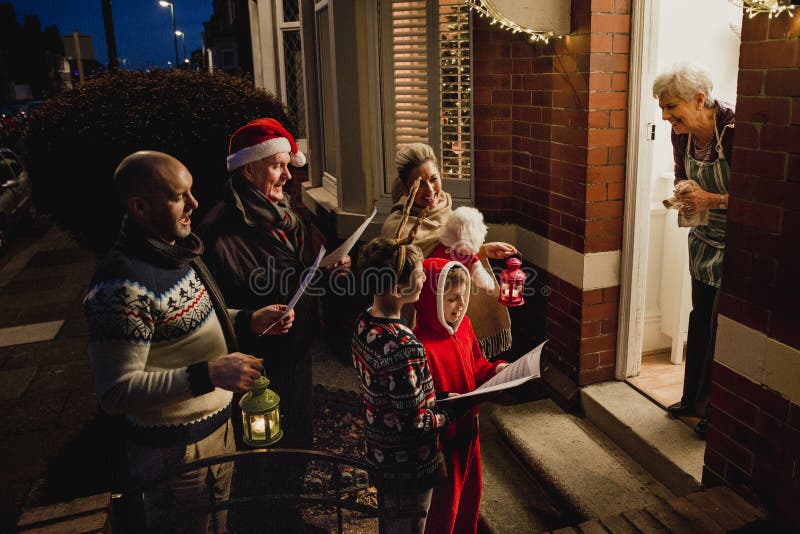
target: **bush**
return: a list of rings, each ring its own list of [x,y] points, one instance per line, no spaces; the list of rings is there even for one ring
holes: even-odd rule
[[[32,181],[34,202],[39,211],[50,214],[54,222],[69,232],[84,246],[97,252],[107,251],[118,233],[122,212],[113,189],[113,172],[123,157],[137,150],[157,150],[173,155],[185,164],[194,177],[193,191],[200,204],[195,221],[219,200],[223,184],[227,178],[226,163],[229,136],[247,121],[260,117],[273,117],[283,124],[291,131],[295,130],[281,102],[268,92],[253,87],[249,81],[221,73],[211,74],[186,70],[157,71],[147,72],[128,72],[110,73],[86,82],[74,89],[48,101],[28,121],[22,140],[22,149]]]

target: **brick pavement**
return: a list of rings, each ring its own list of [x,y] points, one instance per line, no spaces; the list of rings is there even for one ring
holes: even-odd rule
[[[0,532],[12,532],[22,506],[34,506],[99,492],[107,479],[110,438],[103,438],[103,421],[99,419],[87,349],[88,333],[81,306],[83,295],[94,270],[95,260],[93,255],[77,247],[72,240],[56,228],[51,228],[39,238],[20,238],[0,264],[0,329],[59,320],[65,321],[53,340],[0,347]],[[1,330],[0,337],[9,333]]]

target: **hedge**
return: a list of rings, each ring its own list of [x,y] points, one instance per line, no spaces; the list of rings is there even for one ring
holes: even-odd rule
[[[256,88],[246,78],[177,69],[172,71],[128,72],[110,73],[88,81],[74,89],[47,101],[28,121],[22,137],[21,147],[32,181],[34,202],[39,212],[50,214],[54,222],[69,232],[79,243],[96,252],[107,250],[117,235],[122,214],[112,186],[114,169],[126,155],[138,150],[158,150],[173,155],[185,164],[194,177],[193,191],[200,204],[195,221],[220,199],[222,185],[227,178],[226,159],[229,137],[234,130],[250,120],[260,117],[273,117],[294,132],[294,126],[281,102],[270,93]]]

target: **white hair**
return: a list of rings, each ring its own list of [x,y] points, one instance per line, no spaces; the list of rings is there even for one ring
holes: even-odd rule
[[[452,248],[459,252],[468,252],[472,254],[477,253],[483,243],[489,228],[484,224],[482,212],[472,207],[462,206],[453,211],[443,226],[440,233],[440,240],[447,247]]]
[[[689,61],[681,61],[673,64],[655,78],[652,89],[654,98],[659,98],[664,95],[676,97],[688,102],[692,100],[697,94],[702,92],[705,96],[705,107],[714,107],[716,98],[712,95],[713,83],[711,71],[705,66]]]

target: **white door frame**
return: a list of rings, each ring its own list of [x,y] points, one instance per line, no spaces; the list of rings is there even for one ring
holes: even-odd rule
[[[656,18],[659,12],[660,0],[634,0],[632,4],[628,106],[628,123],[623,230],[620,272],[620,301],[618,323],[618,335],[615,378],[621,380],[638,375],[640,370],[644,318],[650,215],[650,194],[652,178],[652,148],[649,125],[656,119],[650,115],[648,103],[652,100],[651,86],[657,59],[658,26]]]

